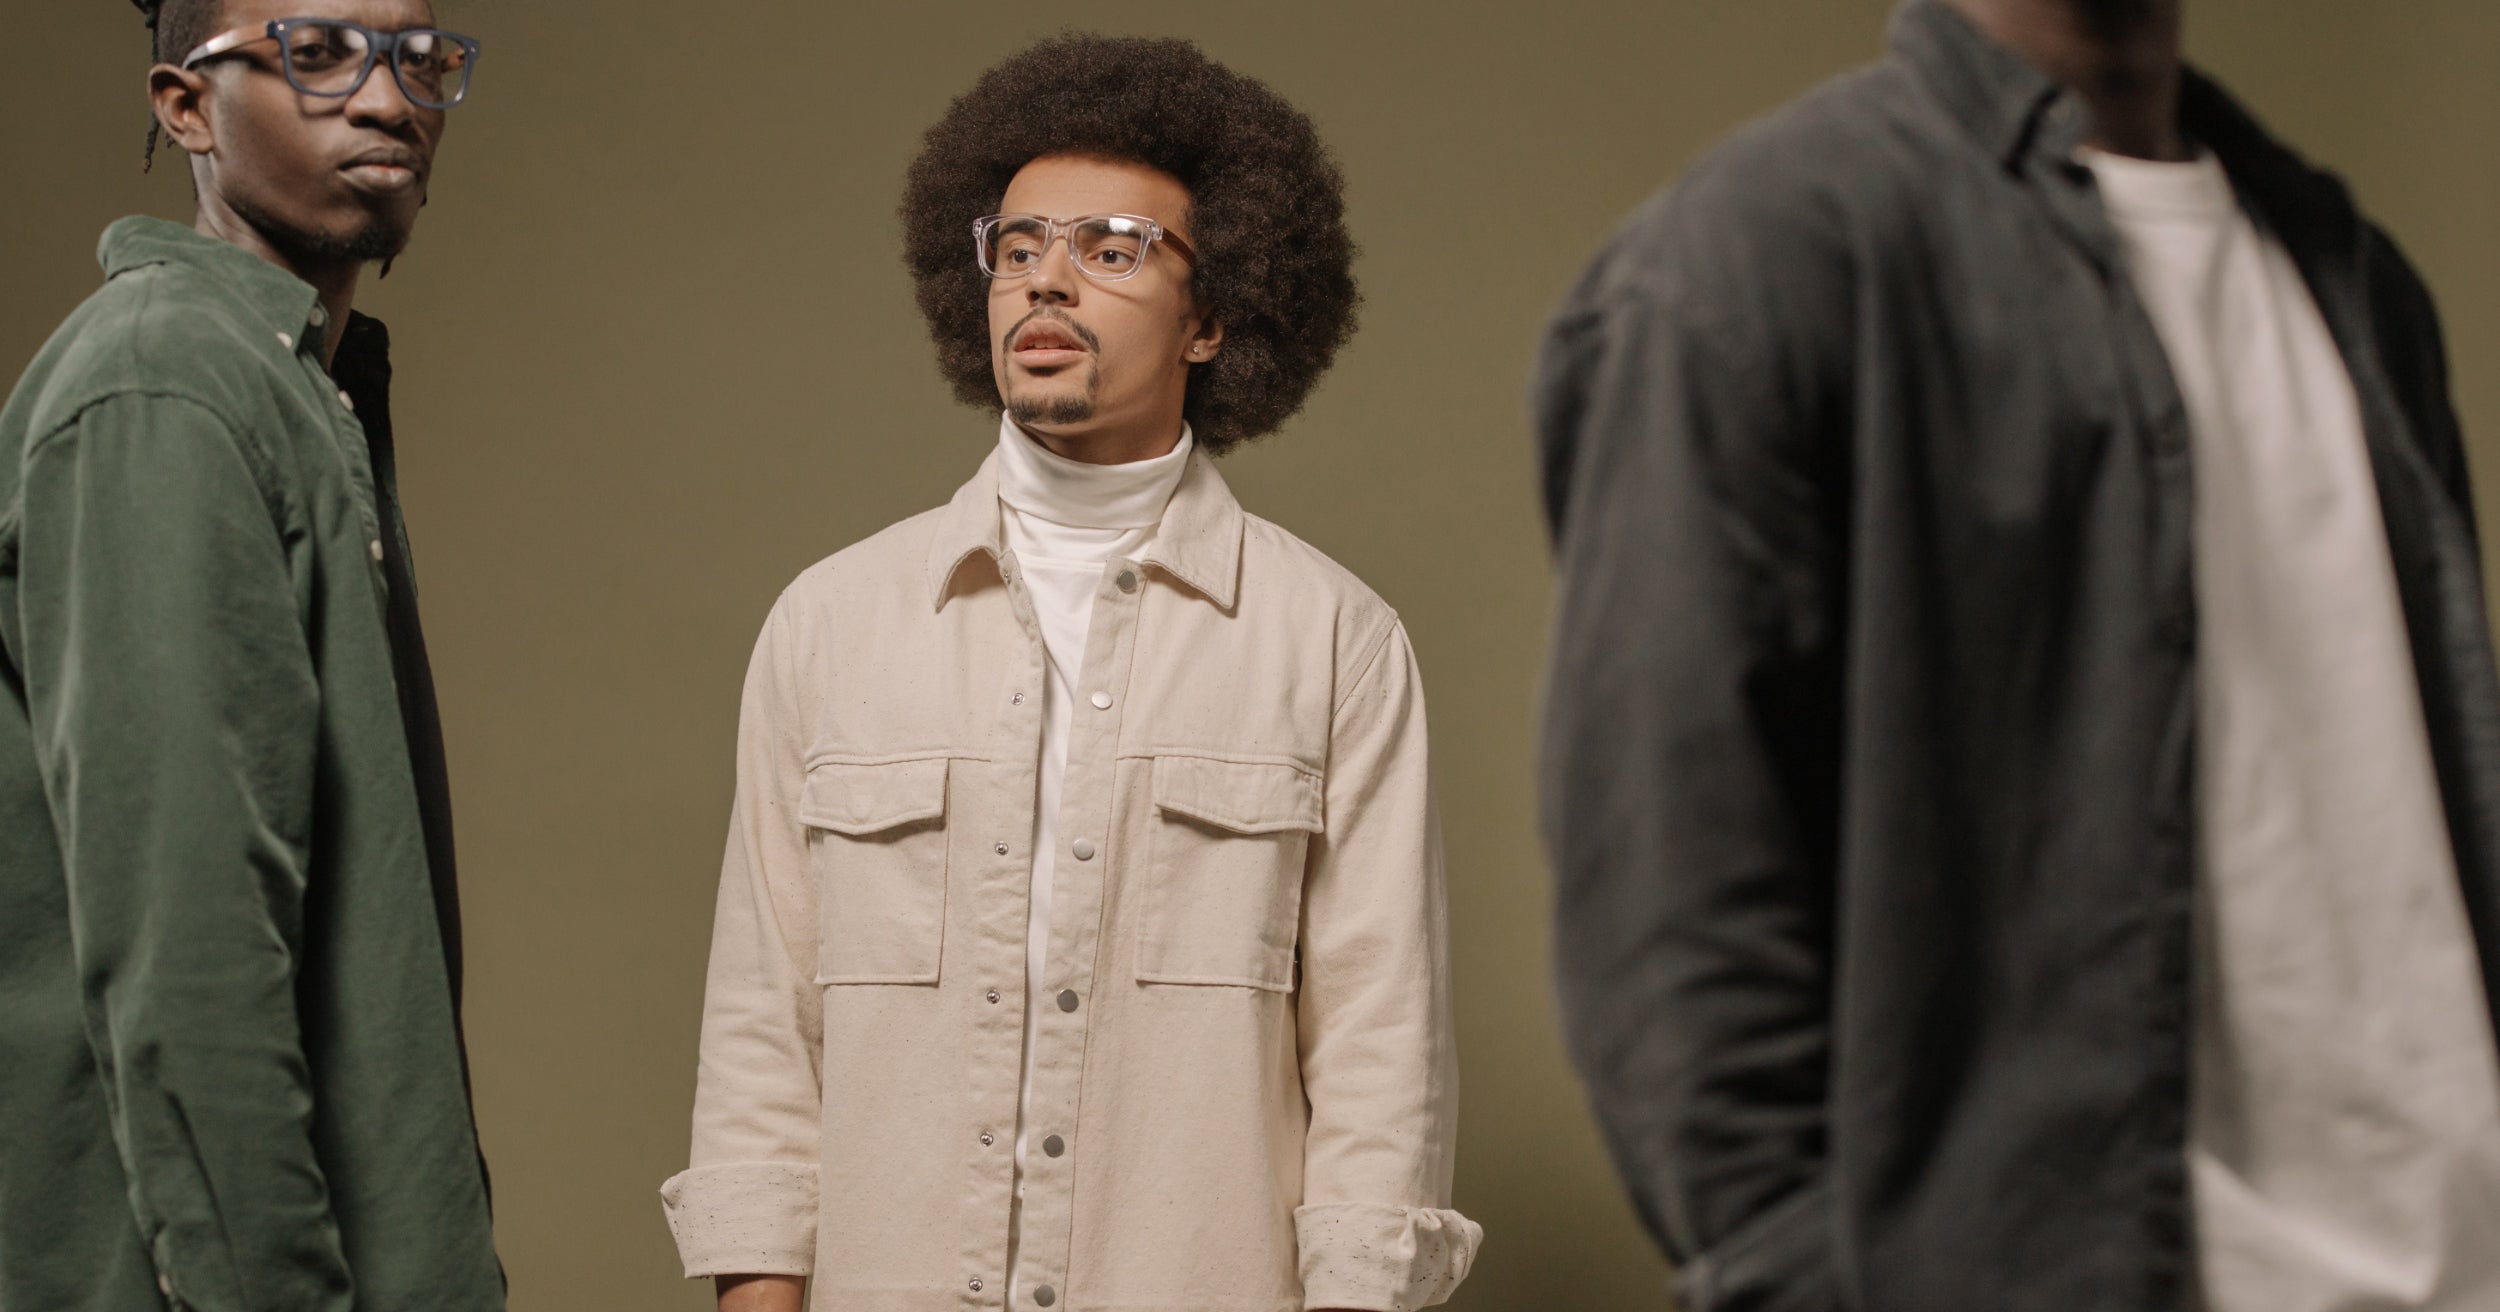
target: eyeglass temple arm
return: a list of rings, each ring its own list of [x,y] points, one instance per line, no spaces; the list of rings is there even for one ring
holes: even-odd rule
[[[219,34],[198,46],[184,56],[179,66],[187,70],[208,59],[222,55],[251,42],[275,37],[276,24],[272,22],[260,29],[238,28]]]

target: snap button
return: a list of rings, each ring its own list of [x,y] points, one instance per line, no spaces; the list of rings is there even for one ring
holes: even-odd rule
[[[1071,850],[1074,856],[1081,861],[1089,861],[1095,856],[1096,850],[1095,846],[1089,839],[1079,838],[1072,843]]]
[[[1019,691],[1013,694],[1011,698],[1011,704],[1020,705],[1025,701],[1025,694]]]
[[[1051,1286],[1045,1285],[1040,1287],[1035,1291],[1034,1300],[1037,1305],[1043,1307],[1050,1307],[1056,1303],[1056,1293]]]
[[[308,316],[310,324],[317,328],[326,326],[329,317],[325,307],[317,303],[312,306]]]
[[[979,1141],[984,1147],[994,1145],[995,1141],[995,1137],[993,1133],[984,1131],[979,1136]]]
[[[1053,1158],[1057,1158],[1065,1154],[1065,1142],[1059,1135],[1053,1135],[1046,1138],[1043,1144],[1043,1148],[1046,1155]]]
[[[1136,590],[1138,583],[1137,574],[1132,570],[1123,570],[1116,578],[1116,585],[1121,592],[1130,593]]]
[[[1008,855],[1010,850],[1009,846],[1006,842],[1002,841],[995,844],[995,851],[997,855],[1004,856]]]
[[[1001,995],[999,991],[995,989],[987,990],[986,997],[986,1001],[991,1004],[996,1004],[1000,1001]]]
[[[978,1277],[974,1277],[969,1280],[968,1284],[970,1291],[978,1293],[985,1287],[982,1279]]]
[[[1090,698],[1092,705],[1099,710],[1109,710],[1114,702],[1112,696],[1104,691],[1096,691]]]
[[[1072,990],[1063,990],[1058,996],[1057,1001],[1059,1008],[1064,1012],[1075,1012],[1081,1003],[1077,994]]]

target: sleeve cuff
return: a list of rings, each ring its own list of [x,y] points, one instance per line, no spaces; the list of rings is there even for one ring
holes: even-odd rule
[[[1409,1312],[1443,1303],[1467,1275],[1482,1239],[1482,1227],[1455,1211],[1341,1203],[1299,1207],[1295,1212],[1305,1307],[1363,1309],[1367,1312]]]
[[[812,1275],[818,1212],[819,1177],[817,1167],[771,1162],[745,1162],[693,1168],[672,1177],[660,1189],[663,1207],[688,1278],[749,1274]]]

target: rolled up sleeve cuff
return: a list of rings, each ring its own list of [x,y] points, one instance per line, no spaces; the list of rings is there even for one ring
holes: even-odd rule
[[[1365,1312],[1406,1312],[1443,1303],[1466,1277],[1482,1238],[1482,1228],[1456,1211],[1342,1203],[1300,1207],[1295,1211],[1306,1309],[1361,1309]]]
[[[771,1162],[749,1162],[692,1168],[671,1178],[660,1189],[663,1207],[688,1278],[746,1274],[812,1275],[818,1214],[819,1178],[817,1167]]]

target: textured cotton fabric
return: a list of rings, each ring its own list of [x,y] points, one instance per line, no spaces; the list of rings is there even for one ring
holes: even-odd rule
[[[812,1273],[814,1306],[827,1312],[927,1312],[1005,1306],[1011,1216],[1018,1219],[1019,1310],[1242,1312],[1417,1308],[1441,1301],[1467,1271],[1481,1232],[1449,1207],[1457,1091],[1439,838],[1417,669],[1396,614],[1340,567],[1272,525],[1243,513],[1206,455],[1192,453],[1151,543],[1107,568],[1094,594],[1059,806],[1047,970],[1030,1061],[1029,1156],[1019,1216],[1014,1152],[1025,1051],[1028,903],[1048,656],[1023,568],[1004,544],[995,453],[948,507],[908,520],[811,568],[780,597],[757,645],[741,714],[737,795],[715,923],[690,1167],[662,1188],[687,1274]]]
[[[996,460],[1005,547],[1021,566],[1047,657],[1042,742],[1027,935],[1026,1064],[1020,1091],[1016,1160],[1020,1181],[1034,1147],[1027,1129],[1032,1095],[1031,1068],[1047,981],[1052,898],[1057,846],[1056,830],[1076,700],[1075,683],[1084,667],[1086,631],[1108,561],[1138,554],[1148,545],[1195,446],[1186,424],[1173,450],[1155,458],[1122,464],[1093,465],[1052,454],[1002,414]],[[1011,1271],[1010,1302],[1017,1288]]]
[[[158,219],[117,222],[101,245],[107,281],[46,344],[0,413],[0,779],[0,1307],[36,1312],[476,1311],[504,1306],[456,1020],[457,926],[441,748],[393,476],[386,339],[378,323],[353,319],[327,373],[325,325],[312,287],[252,254]]]
[[[2475,944],[2465,914],[2356,397],[2333,340],[2290,256],[2240,206],[2218,161],[2155,162],[2084,151],[2186,405],[2199,484],[2194,535],[2199,625],[2197,1018],[2189,1152],[2205,1304],[2217,1312],[2471,1312],[2500,1302],[2500,1073]]]
[[[2199,1268],[2189,1179],[2200,667],[2195,506],[2206,483],[2187,408],[2078,149],[2083,103],[1937,0],[1912,0],[1896,16],[1888,54],[1739,133],[1623,224],[1554,320],[1536,400],[1560,570],[1541,777],[1567,1035],[1612,1151],[1693,1312],[2170,1312],[2192,1296]],[[2409,266],[2338,185],[2275,142],[2210,80],[2188,73],[2180,118],[2295,262],[2352,384],[2451,848],[2488,1010],[2500,909],[2500,710],[2467,481],[2434,308]]]

